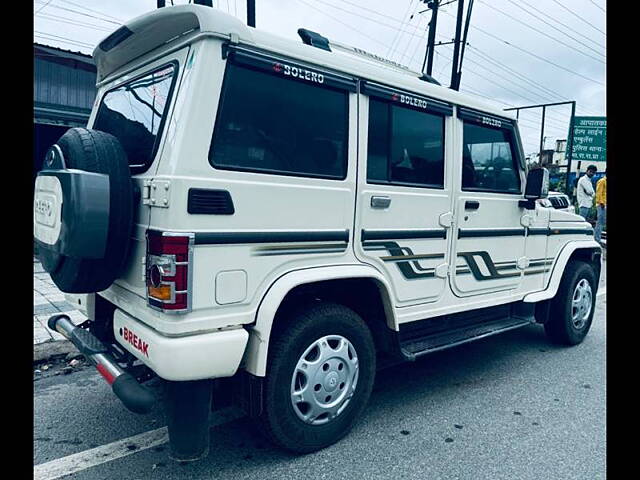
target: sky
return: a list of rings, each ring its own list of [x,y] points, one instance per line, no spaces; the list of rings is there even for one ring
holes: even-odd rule
[[[575,100],[577,116],[606,116],[605,92],[606,78],[606,0],[474,0],[462,71],[461,91],[483,96],[499,103],[505,108]],[[330,39],[354,46],[403,64],[416,71],[420,71],[424,58],[430,12],[422,0],[256,0],[256,27],[298,41],[297,29],[302,27],[315,31]],[[34,0],[34,42],[90,54],[98,43],[125,22],[157,8],[157,0]],[[569,104],[546,108],[544,148],[554,148],[556,139],[566,139],[571,109]],[[542,109],[529,109],[520,111],[519,124],[526,155],[539,151]],[[451,42],[454,36],[457,1],[440,0],[443,5],[438,12],[436,42]],[[437,46],[432,74],[442,85],[450,85],[452,45]],[[246,0],[213,0],[214,7],[246,21]],[[189,0],[174,0],[174,5],[187,4]]]

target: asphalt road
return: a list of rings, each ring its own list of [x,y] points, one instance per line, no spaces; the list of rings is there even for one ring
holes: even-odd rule
[[[606,479],[605,406],[606,296],[598,298],[592,329],[583,343],[570,349],[550,345],[541,326],[533,325],[431,355],[411,364],[402,365],[379,372],[368,408],[352,432],[338,444],[311,455],[295,456],[277,449],[264,440],[246,417],[211,428],[211,455],[199,462],[183,464],[167,459],[167,444],[146,449],[132,440],[126,445],[130,455],[103,463],[99,460],[66,478],[83,479],[147,478],[300,479],[408,478],[431,479]],[[95,448],[99,453],[104,445],[167,425],[160,409],[142,417],[126,411],[92,367],[66,375],[50,376],[34,382],[34,465],[56,465],[73,454]],[[46,478],[41,467],[36,478]]]

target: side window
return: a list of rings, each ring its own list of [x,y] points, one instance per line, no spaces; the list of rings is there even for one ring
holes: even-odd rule
[[[229,64],[225,76],[215,128],[209,153],[209,161],[215,168],[288,175],[340,179],[345,179],[347,170],[348,122],[348,92],[314,86],[298,80],[283,79],[270,74]]]
[[[464,122],[463,133],[463,161],[462,190],[485,191],[503,193],[521,193],[519,171],[517,167],[512,136],[509,130],[479,126]]]
[[[127,154],[129,163],[135,173],[139,173],[147,169],[151,164],[155,155],[157,145],[165,119],[173,87],[177,66],[170,65],[135,79],[107,92],[102,99],[93,127],[95,129],[109,133],[117,137]]]
[[[444,188],[444,116],[401,107],[385,102],[370,98],[369,119],[367,177],[368,183],[384,183],[435,188]]]

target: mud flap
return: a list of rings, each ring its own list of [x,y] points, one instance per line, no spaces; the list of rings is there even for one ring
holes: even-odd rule
[[[199,380],[197,381],[167,382],[166,403],[170,451],[169,455],[172,459],[180,461],[193,461],[201,459],[207,456],[209,452],[209,415],[211,410],[212,384],[210,380]]]

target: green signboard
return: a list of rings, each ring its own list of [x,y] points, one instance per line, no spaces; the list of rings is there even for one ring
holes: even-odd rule
[[[574,122],[572,148],[572,153],[571,157],[572,161],[606,162],[606,117],[574,117]]]

